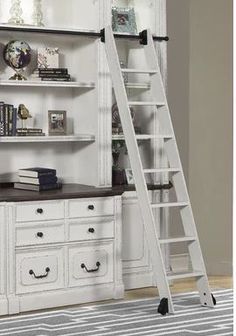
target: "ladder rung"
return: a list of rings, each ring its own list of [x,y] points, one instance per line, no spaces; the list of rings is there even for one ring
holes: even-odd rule
[[[174,280],[187,278],[198,277],[203,277],[204,275],[204,273],[200,271],[186,271],[188,272],[171,273],[167,273],[167,277],[169,281]]]
[[[172,173],[170,172],[176,173],[182,171],[178,168],[155,168],[151,169],[145,169],[142,171],[146,174],[153,173]]]
[[[187,242],[191,242],[196,241],[196,238],[192,237],[178,237],[174,238],[170,238],[162,239],[159,240],[160,244],[167,244],[176,243]]]
[[[159,72],[157,70],[145,69],[141,70],[143,69],[133,69],[125,68],[121,68],[121,71],[124,73],[132,73],[147,74],[155,74]]]
[[[131,106],[164,106],[166,105],[165,102],[155,102],[151,101],[153,102],[143,101],[144,102],[140,101],[130,101],[127,103]]]
[[[161,203],[151,204],[151,207],[154,208],[158,208],[173,207],[184,207],[189,206],[189,203],[187,202],[174,202],[170,203],[166,202],[167,203]]]
[[[142,134],[138,134],[135,136],[137,140],[148,140],[155,139],[159,140],[157,139],[162,139],[166,140],[174,138],[173,137],[173,136],[169,134],[168,136],[168,134],[162,135],[154,135]],[[125,140],[125,138],[123,134],[118,134],[116,135],[112,135],[112,139],[115,140]]]

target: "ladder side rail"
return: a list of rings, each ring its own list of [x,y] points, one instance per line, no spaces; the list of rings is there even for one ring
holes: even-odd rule
[[[154,98],[157,92],[161,89],[166,106],[166,112],[168,124],[163,127],[170,127],[173,138],[169,140],[165,143],[165,148],[167,152],[167,155],[170,160],[170,164],[181,169],[181,173],[173,175],[173,182],[176,188],[176,192],[181,201],[186,201],[190,204],[188,206],[180,210],[181,217],[186,235],[194,235],[196,241],[189,244],[189,252],[193,266],[196,270],[200,270],[205,275],[197,280],[197,285],[199,290],[201,303],[210,307],[214,307],[213,299],[212,298],[207,276],[206,269],[200,245],[200,243],[193,214],[191,204],[187,187],[180,158],[174,131],[173,124],[171,118],[166,95],[164,85],[161,76],[160,69],[152,36],[150,29],[147,30],[148,43],[144,47],[145,52],[148,65],[150,67],[158,70],[157,74],[153,74],[151,77],[151,93]]]
[[[173,313],[174,311],[171,295],[165,271],[165,267],[158,238],[158,234],[156,229],[154,217],[149,202],[149,197],[144,174],[142,164],[136,139],[127,96],[125,87],[120,67],[118,55],[112,30],[110,26],[105,28],[105,47],[109,66],[112,79],[121,121],[128,151],[136,188],[137,195],[139,202],[147,237],[153,268],[153,272],[157,282],[160,297],[168,298],[169,313]]]

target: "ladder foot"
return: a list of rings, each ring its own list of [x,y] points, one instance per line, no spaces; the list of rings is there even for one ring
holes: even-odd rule
[[[214,296],[212,295],[214,294],[211,294],[214,306],[215,304],[216,306],[216,300]]]
[[[166,298],[162,298],[158,307],[158,308],[157,312],[164,316],[165,315],[167,314],[169,310],[168,307],[168,299]]]

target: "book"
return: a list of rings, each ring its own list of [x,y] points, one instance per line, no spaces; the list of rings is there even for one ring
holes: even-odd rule
[[[54,169],[48,168],[37,167],[33,168],[19,169],[18,173],[20,177],[21,176],[30,177],[38,178],[44,176],[56,176],[56,170]]]
[[[4,102],[0,102],[0,136],[4,136],[5,134],[4,135],[5,128],[4,113]]]
[[[40,69],[36,69],[33,73],[34,74],[47,74],[45,75],[54,74],[62,74],[67,75],[68,73],[68,69],[66,68],[38,68]]]
[[[21,183],[16,182],[18,183],[14,183],[14,188],[17,189],[32,191],[39,191],[37,192],[44,191],[55,190],[63,188],[61,183],[50,184],[40,185],[27,184]]]
[[[56,81],[54,82],[58,81],[60,82],[64,81],[68,82],[71,81],[71,78],[61,77],[63,78],[46,78],[42,77],[44,78],[36,77],[38,78],[32,78],[32,80],[37,81]]]
[[[13,109],[13,113],[12,128],[12,136],[16,136],[17,130],[17,108],[14,107]]]
[[[31,78],[70,78],[70,75],[68,74],[47,74],[43,73],[35,74],[33,73],[31,76]]]
[[[36,128],[20,128],[16,130],[17,134],[27,134],[38,133],[42,133],[42,129]]]
[[[19,182],[21,183],[37,185],[53,184],[57,183],[58,179],[56,176],[43,176],[36,178],[29,177],[19,176]]]
[[[17,133],[16,136],[21,137],[28,137],[26,136],[30,137],[39,136],[44,136],[47,134],[43,133],[39,133],[36,132],[32,133]]]

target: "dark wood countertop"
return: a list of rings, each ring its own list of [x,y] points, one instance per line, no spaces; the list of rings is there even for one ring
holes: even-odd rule
[[[78,184],[64,184],[61,190],[57,190],[45,191],[39,192],[14,189],[11,184],[2,184],[0,187],[0,202],[13,202],[30,201],[49,200],[64,199],[83,198],[104,197],[121,195],[127,191],[135,191],[135,185],[126,185],[116,186],[108,188],[98,188],[91,186],[84,185]],[[150,190],[154,190],[163,189],[163,187],[159,185],[149,185],[148,188]],[[172,186],[166,185],[164,189],[168,189]]]

